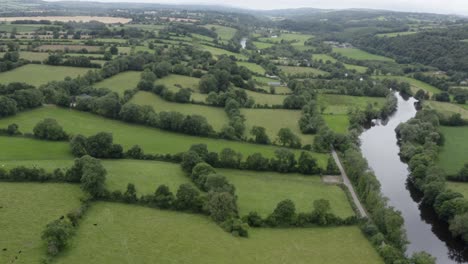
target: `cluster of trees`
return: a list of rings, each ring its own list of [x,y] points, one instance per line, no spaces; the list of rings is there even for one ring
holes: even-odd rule
[[[28,62],[27,61],[20,58],[20,55],[18,51],[19,47],[20,46],[15,43],[11,43],[13,44],[8,43],[7,46],[8,46],[8,50],[0,59],[0,72],[3,72],[11,70],[24,65]]]
[[[156,74],[148,69],[144,69],[146,70],[141,74],[141,79],[137,87],[140,90],[148,91],[152,92],[157,95],[161,96],[164,100],[177,102],[180,103],[186,103],[190,102],[191,96],[192,91],[188,88],[179,87],[181,88],[175,93],[163,85],[162,84],[154,85],[154,83],[157,78]]]
[[[468,163],[465,163],[464,167],[456,174],[454,175],[448,176],[449,179],[455,181],[468,182]]]
[[[449,228],[454,236],[459,236],[463,239],[468,242],[468,228],[466,225],[468,218],[468,201],[459,193],[447,188],[446,183],[446,173],[438,166],[436,161],[440,145],[444,144],[443,135],[438,131],[439,121],[437,113],[433,110],[422,110],[417,113],[416,117],[403,124],[400,124],[396,129],[397,134],[401,143],[401,147],[400,156],[408,163],[411,174],[411,181],[415,187],[423,193],[423,203],[433,207],[440,219],[449,223]],[[454,178],[462,180],[466,178],[466,165]]]
[[[226,102],[224,109],[229,119],[229,123],[223,127],[220,133],[220,136],[227,139],[238,140],[242,139],[245,131],[245,117],[241,114],[240,109],[241,106],[239,102],[234,99],[229,98]]]
[[[88,155],[97,158],[106,158],[117,159],[123,157],[123,149],[121,145],[113,143],[113,137],[111,133],[101,132],[95,135],[87,137],[79,134],[73,137],[70,142],[70,146],[72,154],[76,157],[82,157]]]
[[[64,59],[63,55],[58,53],[52,53],[54,54],[49,54],[48,58],[44,61],[45,64],[57,66],[59,65],[66,66],[80,67],[93,68],[101,68],[101,65],[96,63],[92,63],[90,58],[85,56],[75,56],[69,57]]]
[[[0,85],[0,118],[12,115],[14,115],[18,112],[26,109],[35,108],[41,106],[43,102],[44,98],[43,93],[39,90],[30,85],[22,83],[11,83],[7,85]]]
[[[306,227],[318,225],[320,226],[343,225],[351,225],[356,224],[359,220],[357,217],[353,216],[343,219],[333,214],[331,211],[330,201],[323,199],[313,201],[313,206],[314,210],[312,212],[302,213],[297,213],[294,202],[288,199],[279,202],[273,212],[264,219],[256,212],[251,212],[242,218],[244,222],[248,223],[252,227],[291,227],[295,226],[300,227]]]
[[[196,25],[179,23],[173,23],[168,26],[159,32],[159,34],[177,34],[186,36],[186,35],[190,36],[192,34],[197,34],[213,38],[217,38],[218,36],[216,32],[208,28]]]
[[[55,119],[47,118],[45,120],[39,121],[33,129],[33,133],[35,138],[46,140],[57,141],[64,140],[68,140],[69,136],[68,135],[58,123]]]

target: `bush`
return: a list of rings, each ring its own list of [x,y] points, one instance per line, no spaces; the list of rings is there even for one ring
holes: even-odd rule
[[[232,217],[237,217],[237,207],[235,197],[231,194],[227,192],[209,192],[207,201],[204,205],[204,210],[208,212],[212,219],[217,222],[223,222]]]
[[[52,256],[55,256],[63,250],[67,246],[69,238],[74,234],[74,230],[72,225],[69,221],[62,219],[58,220],[55,220],[48,224],[43,232],[41,237],[47,244],[47,253]]]
[[[272,226],[289,226],[293,224],[294,222],[294,217],[296,216],[295,209],[296,211],[294,202],[288,199],[282,201],[277,204],[277,206],[273,212],[269,217],[268,215],[267,222]]]
[[[46,119],[37,123],[33,130],[34,134],[35,137],[41,139],[56,141],[63,140],[67,140],[69,136],[65,133],[63,129],[58,123],[55,119],[46,118]]]
[[[176,195],[175,205],[178,210],[190,210],[196,212],[201,211],[202,205],[202,201],[200,197],[200,193],[190,184],[183,184],[181,185],[180,185]]]
[[[248,231],[249,225],[237,218],[230,218],[220,224],[222,225],[221,226],[225,231],[230,233],[235,236],[246,237],[248,237]]]

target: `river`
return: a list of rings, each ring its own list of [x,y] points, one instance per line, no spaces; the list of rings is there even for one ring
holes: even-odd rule
[[[437,216],[432,209],[422,206],[420,202],[421,196],[419,192],[413,188],[407,180],[409,172],[407,164],[400,160],[395,128],[401,123],[406,121],[415,116],[416,112],[415,104],[416,100],[412,98],[406,100],[398,94],[396,94],[398,99],[398,109],[387,121],[377,120],[374,126],[362,133],[360,137],[361,143],[361,150],[375,174],[381,184],[382,193],[389,199],[389,205],[393,206],[402,213],[405,223],[409,244],[407,250],[408,255],[418,251],[425,251],[437,258],[437,263],[441,264],[460,263],[468,263],[468,249],[464,248],[463,244],[460,240],[451,238],[447,224],[437,219]]]
[[[246,48],[247,38],[245,38],[245,37],[241,39],[240,44],[243,50],[244,49]]]

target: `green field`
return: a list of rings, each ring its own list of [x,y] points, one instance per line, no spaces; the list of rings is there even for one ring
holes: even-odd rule
[[[348,115],[322,115],[325,121],[329,128],[338,133],[345,133],[348,131],[349,123],[349,119]]]
[[[349,96],[345,95],[325,94],[318,94],[317,102],[319,103],[320,107],[325,107],[323,113],[324,114],[329,114],[340,115],[347,114],[350,109],[356,107],[360,109],[365,109],[369,103],[380,109],[385,103],[386,98]]]
[[[301,140],[303,145],[312,144],[314,136],[302,134],[299,128],[298,121],[301,116],[301,111],[296,110],[276,109],[241,109],[241,112],[245,117],[246,132],[250,138],[250,133],[252,126],[260,126],[265,128],[266,132],[270,139],[272,141],[276,140],[278,131],[282,128],[290,128]]]
[[[239,53],[235,53],[230,51],[214,47],[205,45],[199,45],[197,46],[203,50],[208,51],[214,56],[224,55],[233,56],[238,59],[243,60],[247,60],[248,58],[244,55]]]
[[[93,85],[96,88],[107,88],[117,93],[122,97],[123,97],[125,90],[132,90],[136,88],[140,79],[141,72],[135,71],[128,71],[126,72],[120,73],[104,80]]]
[[[227,234],[207,217],[197,215],[174,212],[121,204],[104,203],[100,202],[93,205],[80,225],[76,236],[72,241],[71,248],[58,258],[56,263],[65,263],[69,264],[82,263],[184,263],[202,264],[228,263],[302,264],[326,264],[383,263],[379,256],[357,227],[346,227],[294,229],[249,229],[249,238],[239,238]]]
[[[401,82],[407,82],[411,85],[411,89],[413,93],[415,93],[420,89],[421,89],[427,92],[431,95],[437,93],[441,93],[442,91],[435,87],[431,85],[413,78],[404,76],[379,76],[376,78],[381,79],[392,79],[397,80]]]
[[[444,136],[445,140],[444,144],[440,151],[439,156],[438,164],[450,174],[454,174],[458,172],[468,161],[468,126],[460,127],[450,127],[442,126],[440,129]]]
[[[51,81],[60,81],[67,77],[71,77],[73,78],[79,75],[83,75],[91,69],[89,68],[70,67],[62,66],[36,65],[38,64],[29,64],[10,71],[0,73],[0,83],[5,84],[13,82],[24,82],[33,85],[38,86],[47,83]]]
[[[191,77],[182,75],[171,74],[167,76],[160,79],[156,80],[155,84],[160,84],[164,85],[169,89],[175,92],[176,92],[181,88],[177,87],[180,86],[183,88],[189,88],[193,90],[194,91],[199,91],[198,87],[200,79],[198,78]]]
[[[64,142],[58,142],[38,140],[29,138],[0,136],[0,161],[11,160],[52,160],[71,159],[72,157],[68,143]],[[2,123],[1,128],[6,127],[9,123],[3,119],[0,122]],[[21,131],[27,132],[31,132],[34,125],[27,127],[28,130],[24,130],[20,127]],[[44,150],[47,150],[46,156]]]
[[[257,39],[260,41],[269,42],[279,43],[283,40],[285,41],[292,42],[297,45],[303,45],[305,41],[306,41],[311,38],[313,38],[313,35],[309,35],[297,33],[283,33],[281,34],[275,38],[269,37],[271,38],[265,38],[265,37]]]
[[[313,54],[312,58],[315,60],[322,60],[324,64],[325,63],[328,61],[330,61],[332,63],[336,63],[337,61],[336,59],[329,55],[325,54]],[[361,73],[362,73],[366,72],[367,68],[367,67],[356,65],[349,64],[343,63],[346,69],[352,70],[356,70],[356,72]]]
[[[62,125],[67,132],[73,134],[93,135],[99,132],[112,132],[115,142],[122,145],[125,150],[136,144],[140,145],[146,153],[157,154],[165,154],[169,153],[174,154],[187,151],[191,145],[199,143],[205,143],[211,151],[219,152],[224,148],[231,148],[242,153],[245,157],[250,154],[257,152],[261,153],[267,157],[273,157],[276,146],[268,146],[208,138],[198,137],[175,133],[149,127],[125,123],[120,121],[100,117],[90,113],[82,112],[50,106],[46,106],[37,109],[20,113],[12,117],[0,119],[0,127],[5,127],[12,123],[18,124],[22,132],[32,132],[33,127],[40,121],[46,118],[54,118]],[[56,143],[67,145],[66,143]],[[300,153],[298,150],[294,153]]]
[[[5,23],[7,24],[1,23],[0,26],[0,32],[11,32],[14,28],[16,29],[18,33],[25,32],[31,32],[35,31],[41,27],[47,26],[48,27],[52,26],[54,25],[36,24],[15,24]]]
[[[382,37],[395,37],[400,36],[409,35],[417,33],[416,31],[404,31],[402,32],[398,32],[386,33],[378,34],[375,36]]]
[[[343,190],[339,186],[322,183],[320,176],[305,176],[298,174],[283,174],[271,172],[263,172],[245,171],[222,169],[217,169],[217,172],[227,177],[229,181],[236,187],[236,192],[241,215],[247,215],[250,211],[255,211],[264,217],[268,216],[275,208],[278,202],[287,199],[291,199],[295,204],[297,212],[309,212],[313,210],[313,201],[319,199],[326,199],[330,201],[332,212],[341,217],[346,217],[354,215],[348,200]]]
[[[215,29],[214,32],[216,32],[219,38],[220,38],[224,41],[228,41],[228,40],[232,39],[237,31],[237,29],[229,27],[218,25],[208,24],[210,25],[203,26],[209,29]]]
[[[265,69],[261,66],[257,64],[248,62],[238,62],[236,63],[240,66],[243,66],[250,70],[251,71],[258,74],[263,75],[265,74]]]
[[[287,96],[287,95],[274,94],[264,93],[255,92],[247,90],[245,90],[248,96],[250,96],[254,98],[256,104],[261,105],[266,105],[264,104],[271,105],[282,105],[284,100]]]
[[[447,182],[448,184],[448,188],[460,193],[465,197],[463,198],[468,198],[468,183],[458,182]]]
[[[468,109],[467,105],[462,105],[445,102],[441,102],[425,100],[423,104],[425,108],[434,109],[444,115],[447,116],[457,113],[461,114],[462,118],[467,119],[468,119]]]
[[[24,51],[20,51],[19,54],[20,54],[20,58],[31,61],[43,61],[48,58],[49,54],[47,53],[36,52]],[[0,52],[0,58],[4,58],[3,57],[5,53],[4,52]]]
[[[285,66],[278,66],[279,69],[285,73],[289,75],[304,74],[312,75],[314,76],[323,75],[328,75],[328,73],[324,71],[315,68],[307,67]]]
[[[41,239],[41,234],[46,224],[65,215],[70,211],[80,206],[79,198],[83,195],[78,185],[62,184],[20,183],[12,183],[0,182],[0,209],[1,213],[0,222],[0,245],[2,249],[0,253],[0,263],[40,263],[42,258],[46,256],[46,245]]]
[[[266,49],[271,47],[275,44],[269,43],[268,43],[257,41],[253,41],[253,43],[257,48],[258,49]]]
[[[382,61],[393,62],[394,60],[390,58],[378,55],[372,54],[356,48],[333,48],[333,52],[339,53],[342,55],[351,59],[362,60],[367,60]]]
[[[228,125],[229,121],[228,117],[223,108],[201,105],[186,103],[188,104],[176,103],[167,101],[163,99],[159,96],[149,92],[140,91],[134,95],[130,102],[140,105],[148,105],[153,107],[156,112],[167,111],[174,111],[179,112],[185,115],[191,115],[195,114],[200,115],[205,117],[210,125],[212,125],[215,131],[220,131],[224,125]]]

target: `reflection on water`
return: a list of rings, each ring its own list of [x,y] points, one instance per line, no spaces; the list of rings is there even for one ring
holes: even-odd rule
[[[404,98],[397,94],[398,100],[398,108],[395,114],[384,121],[377,120],[374,125],[363,133],[360,138],[361,142],[361,151],[368,161],[369,165],[373,170],[381,184],[383,195],[389,198],[389,205],[393,206],[402,213],[405,223],[408,239],[410,242],[406,253],[411,254],[418,251],[426,251],[437,258],[437,263],[445,264],[456,263],[468,263],[468,249],[464,248],[462,241],[451,237],[447,224],[438,220],[437,216],[432,208],[425,206],[420,203],[421,199],[421,195],[407,180],[409,174],[407,165],[400,160],[395,128],[401,123],[406,121],[415,116],[416,110],[415,105],[417,101],[413,98]]]

